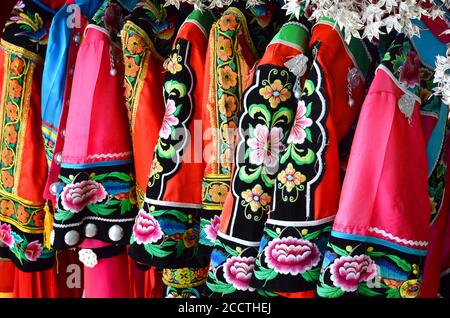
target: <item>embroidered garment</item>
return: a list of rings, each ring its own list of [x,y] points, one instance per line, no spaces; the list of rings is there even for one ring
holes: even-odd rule
[[[371,59],[362,41],[353,38],[347,46],[342,35],[333,26],[334,22],[323,19],[313,27],[310,43],[314,61],[305,82],[303,95],[297,104],[295,119],[287,141],[287,146],[280,154],[279,171],[274,181],[273,196],[269,217],[266,223],[256,259],[252,287],[272,292],[305,292],[297,297],[315,297],[315,287],[319,274],[323,251],[330,234],[332,221],[337,211],[340,192],[340,169],[338,145],[355,120],[363,101],[364,95],[365,80]]]
[[[424,259],[427,252],[430,214],[430,199],[428,191],[427,146],[427,139],[420,111],[421,99],[420,80],[426,78],[427,70],[421,70],[419,54],[409,41],[402,35],[398,35],[385,54],[364,102],[356,131],[349,162],[342,190],[338,211],[322,265],[317,292],[322,297],[360,296],[371,297],[418,297],[420,293],[424,264]]]
[[[64,144],[64,138],[70,97],[76,57],[79,49],[84,29],[103,1],[97,0],[92,1],[84,0],[69,0],[56,13],[50,28],[47,52],[42,78],[42,130],[49,169],[47,181],[44,192],[44,198],[51,201],[53,208],[56,204],[56,195],[61,159],[61,154]],[[72,25],[68,25],[68,21],[72,21]]]
[[[2,94],[0,98],[1,127],[0,134],[2,159],[1,164],[0,193],[1,197],[0,228],[0,257],[10,258],[21,271],[36,271],[48,268],[52,265],[54,252],[43,247],[44,206],[43,193],[47,175],[47,164],[41,131],[41,104],[40,97],[42,66],[45,53],[49,27],[55,11],[39,1],[24,0],[17,3],[6,23],[0,44],[0,80]]]
[[[199,244],[201,254],[209,258],[214,241],[217,235],[220,214],[229,191],[232,165],[234,154],[236,130],[238,119],[237,115],[240,109],[243,92],[249,83],[249,75],[258,55],[249,32],[246,16],[238,8],[229,8],[213,26],[210,33],[206,68],[208,72],[205,76],[205,88],[203,102],[203,144],[204,154],[207,165],[204,173],[202,185],[202,203],[201,228]]]
[[[57,192],[57,200],[51,241],[55,249],[64,249],[76,246],[86,238],[94,239],[113,244],[127,244],[131,233],[131,228],[136,214],[132,150],[123,90],[123,70],[122,53],[118,37],[123,19],[130,12],[120,2],[105,0],[85,30],[76,61],[66,127],[64,148],[60,156],[61,167]],[[128,6],[132,7],[135,2],[127,1]]]
[[[220,220],[220,226],[211,256],[211,267],[208,277],[208,296],[247,296],[256,289],[249,285],[263,228],[271,203],[275,175],[278,170],[279,154],[284,148],[295,117],[296,101],[293,90],[297,78],[283,65],[290,59],[304,52],[308,44],[309,30],[300,23],[286,23],[269,45],[257,66],[251,84],[243,95],[239,126],[239,137],[235,157],[235,167],[231,184],[231,192],[228,193]]]
[[[200,105],[203,88],[204,63],[207,45],[207,33],[212,23],[212,16],[207,12],[193,11],[181,27],[179,31],[166,65],[164,88],[165,111],[156,145],[144,203],[135,221],[129,254],[139,262],[149,265],[168,268],[195,267],[203,265],[197,254],[197,245],[199,229],[199,215],[201,192],[201,179],[204,166],[198,149],[193,142],[201,137],[201,130],[195,130],[195,126],[201,117],[201,109]]]
[[[170,51],[175,29],[174,22],[168,20],[166,9],[156,2],[148,0],[139,3],[127,19],[121,32],[122,46],[126,66],[125,75],[125,95],[133,144],[133,149],[136,178],[136,189],[138,206],[142,206],[152,162],[154,147],[157,142],[159,129],[164,117],[164,99],[162,90],[164,79],[164,72],[163,61]]]

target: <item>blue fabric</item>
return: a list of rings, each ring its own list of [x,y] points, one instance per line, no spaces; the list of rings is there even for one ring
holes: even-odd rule
[[[33,2],[40,7],[49,12],[53,14],[57,13],[56,12],[56,11],[46,5],[38,0],[32,0],[32,2]]]
[[[439,160],[439,158],[444,141],[446,132],[447,114],[447,106],[443,103],[441,103],[440,108],[439,114],[439,118],[437,123],[433,130],[427,145],[428,170],[428,176],[432,173],[436,166]]]
[[[67,22],[70,17],[74,14],[74,10],[69,8],[66,3],[55,15],[51,25],[43,73],[41,102],[42,108],[43,134],[46,145],[52,144],[54,146],[57,130],[59,123],[62,110],[64,94],[66,82],[67,66],[67,62],[70,44],[71,30]],[[74,4],[79,6],[81,14],[89,19],[93,16],[102,2],[101,0],[75,0]],[[52,148],[46,150],[48,162],[50,163],[52,155]]]

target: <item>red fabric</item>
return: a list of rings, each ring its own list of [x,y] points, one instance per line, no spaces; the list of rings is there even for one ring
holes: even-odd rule
[[[0,260],[0,298],[8,297],[12,296],[14,285],[15,269],[14,265],[11,261],[5,260]]]

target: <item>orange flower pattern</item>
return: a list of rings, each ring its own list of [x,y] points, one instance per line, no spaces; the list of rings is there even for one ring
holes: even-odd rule
[[[219,99],[218,103],[220,112],[228,117],[232,116],[236,110],[237,106],[236,105],[236,98],[233,96],[225,94],[224,93],[220,99]]]
[[[13,160],[13,154],[12,150],[11,150],[7,148],[3,148],[2,152],[1,153],[2,162],[4,165],[4,166],[8,167],[12,164]]]
[[[44,226],[45,216],[45,211],[43,210],[36,212],[35,214],[32,218],[34,223],[36,227],[42,227]]]
[[[11,216],[15,213],[14,206],[13,202],[8,200],[2,200],[0,204],[1,213],[2,215],[10,217]]]
[[[224,203],[228,192],[228,188],[226,185],[220,184],[215,184],[213,185],[212,185],[208,192],[211,197],[211,200],[216,203]]]
[[[19,81],[14,79],[9,82],[8,92],[11,98],[20,98],[22,94],[22,87]]]
[[[7,144],[16,144],[17,142],[17,132],[14,126],[13,125],[9,125],[5,127],[5,137]]]
[[[223,36],[219,36],[218,41],[217,56],[223,61],[225,61],[229,59],[232,54],[232,45],[231,41],[227,38]]]
[[[270,83],[266,86],[260,89],[259,92],[264,98],[269,100],[270,105],[272,108],[276,108],[280,102],[284,102],[285,101],[291,97],[291,93],[282,83],[279,79],[278,79],[271,83]]]
[[[25,209],[22,205],[19,205],[17,209],[17,219],[21,222],[25,224],[27,224],[29,220],[30,215]]]
[[[130,53],[134,55],[137,55],[143,52],[144,48],[144,43],[142,39],[136,35],[132,35],[134,36],[129,37],[127,43],[127,48]]]
[[[18,118],[18,111],[17,106],[12,103],[13,102],[8,102],[6,105],[6,113],[8,117],[11,121],[16,121]]]
[[[1,174],[1,181],[4,187],[7,188],[12,188],[14,184],[14,180],[13,176],[8,172],[9,171],[3,170]]]
[[[237,85],[237,74],[230,66],[226,66],[219,69],[219,84],[221,85],[223,89],[227,90],[231,88],[232,87]]]
[[[219,24],[220,30],[225,32],[229,30],[235,30],[238,24],[235,15],[231,14],[225,14],[227,15],[223,15],[219,21]]]
[[[22,74],[24,70],[25,65],[24,61],[20,58],[16,56],[12,62],[10,68],[11,73],[15,76],[18,76]]]
[[[139,67],[136,63],[134,58],[132,57],[126,57],[124,58],[125,68],[125,76],[136,77],[138,73],[139,69]]]

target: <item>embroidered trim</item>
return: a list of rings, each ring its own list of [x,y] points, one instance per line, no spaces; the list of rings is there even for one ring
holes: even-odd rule
[[[83,218],[81,218],[83,219],[79,222],[67,224],[61,224],[55,223],[54,222],[53,227],[58,228],[64,228],[62,229],[73,227],[77,227],[81,225],[87,220],[91,220],[104,222],[111,223],[121,223],[132,222],[136,219],[135,218],[117,219],[112,219],[99,217],[93,216],[88,216]]]
[[[122,157],[127,158],[131,156],[132,154],[131,150],[126,152],[118,153],[113,153],[95,154],[89,155],[85,158],[88,160],[93,159],[91,160],[98,159],[105,159],[120,158]]]
[[[287,226],[300,227],[305,226],[303,227],[310,226],[316,226],[324,224],[332,221],[335,217],[335,215],[333,215],[322,219],[311,221],[288,221],[269,219],[265,222],[268,224],[283,226]]]
[[[37,54],[27,50],[23,48],[10,43],[3,39],[0,39],[0,49],[3,49],[8,52],[11,53],[19,55],[29,59],[34,63],[43,64],[44,60],[41,56]]]
[[[428,243],[427,241],[417,241],[409,240],[395,236],[391,233],[385,231],[385,230],[377,228],[378,227],[369,227],[368,230],[370,232],[374,232],[399,243],[402,243],[407,245],[416,246],[420,246],[425,247],[429,244]]]

